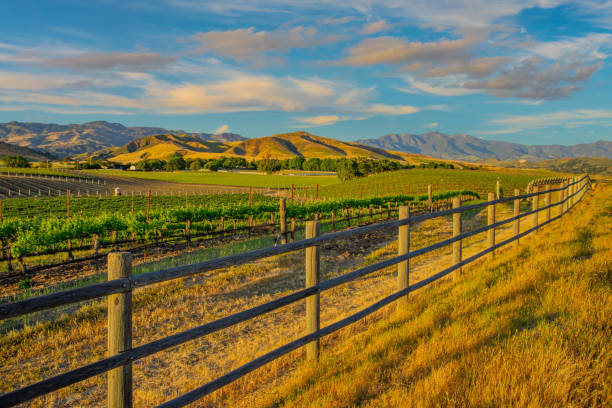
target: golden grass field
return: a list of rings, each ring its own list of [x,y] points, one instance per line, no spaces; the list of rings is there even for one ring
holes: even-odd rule
[[[612,272],[612,187],[600,186],[566,216],[523,240],[518,248],[502,250],[493,263],[483,262],[466,267],[458,281],[446,279],[414,294],[407,310],[396,312],[394,305],[323,340],[322,359],[316,364],[303,362],[303,350],[295,351],[194,404],[199,407],[228,406],[339,406],[611,406]],[[239,267],[233,267],[136,291],[134,295],[134,346],[144,344],[288,294],[304,285],[304,254],[300,251]],[[297,304],[134,363],[134,406],[153,406],[182,394],[301,335],[305,329],[303,303]],[[1,393],[105,357],[106,343],[106,307],[103,301],[83,307],[78,313],[59,316],[53,321],[4,334],[0,339]],[[397,251],[396,230],[322,246],[321,278],[326,279],[392,255]],[[321,326],[347,316],[395,290],[394,267],[321,294]],[[30,402],[23,406],[44,407],[105,406],[106,376],[99,376]],[[411,245],[414,249],[450,236],[450,219],[440,218],[412,227]],[[451,264],[449,247],[411,260],[411,284]],[[482,235],[465,241],[464,258],[484,248]],[[466,230],[486,222],[486,210],[464,218]],[[511,207],[499,205],[498,217],[509,217]],[[511,227],[498,230],[499,240],[509,236]]]

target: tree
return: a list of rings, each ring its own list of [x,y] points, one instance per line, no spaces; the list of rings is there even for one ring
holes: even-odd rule
[[[358,164],[355,160],[349,159],[343,159],[339,161],[336,171],[338,176],[342,181],[346,181],[364,175],[359,172]]]
[[[4,158],[4,162],[7,167],[14,167],[25,168],[30,167],[30,163],[29,160],[21,156],[17,155],[11,156],[13,155],[9,155]]]
[[[275,159],[265,159],[258,162],[257,163],[257,169],[266,173],[267,174],[271,174],[281,169],[281,163],[279,160]]]
[[[202,164],[200,160],[196,159],[191,162],[189,166],[189,169],[194,170],[199,170],[202,168]]]
[[[337,161],[334,159],[328,158],[326,158],[321,161],[320,170],[323,171],[336,171],[337,167]]]
[[[176,154],[169,157],[166,163],[165,169],[168,171],[182,170],[185,169],[186,164],[184,159],[179,155]]]
[[[321,159],[317,158],[313,158],[306,160],[303,164],[303,168],[304,170],[313,171],[320,171],[321,169]]]
[[[306,160],[303,156],[297,156],[291,159],[290,159],[288,167],[290,169],[294,169],[299,170],[303,169],[303,165]]]

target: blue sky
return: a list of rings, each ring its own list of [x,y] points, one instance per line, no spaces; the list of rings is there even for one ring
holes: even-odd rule
[[[23,121],[70,123],[104,120],[135,126],[153,126],[204,132],[230,131],[252,138],[301,129],[342,140],[372,138],[391,133],[467,133],[484,138],[531,144],[573,144],[612,139],[612,1],[565,2],[556,0],[514,1],[460,0],[453,1],[391,0],[342,2],[330,0],[251,0],[247,1],[143,0],[56,1],[4,0],[0,6],[0,122]]]

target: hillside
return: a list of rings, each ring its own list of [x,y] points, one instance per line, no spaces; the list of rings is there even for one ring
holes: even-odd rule
[[[53,160],[55,157],[49,153],[36,150],[3,142],[0,141],[0,157],[11,155],[18,155],[26,158],[32,161],[40,161]]]
[[[196,136],[184,135],[163,134],[159,135],[149,136],[131,141],[123,146],[115,148],[102,150],[91,155],[94,158],[103,158],[123,163],[130,163],[145,159],[165,159],[173,154],[177,154],[186,157],[204,157],[208,154],[213,153],[217,156],[228,149],[229,145],[214,141],[204,140]],[[86,154],[78,157],[86,158]]]
[[[233,145],[226,153],[256,159],[273,158],[284,159],[294,157],[298,155],[308,158],[315,157],[321,158],[366,157],[374,159],[384,159],[403,160],[404,156],[378,148],[348,142],[344,142],[311,134],[307,132],[292,132],[294,133],[278,134],[272,136],[254,139],[249,139]]]
[[[225,133],[216,135],[205,133],[188,133],[181,130],[168,130],[163,128],[149,127],[127,127],[118,123],[111,123],[104,121],[97,121],[81,124],[60,125],[56,124],[12,122],[0,124],[0,139],[15,145],[32,148],[41,149],[62,157],[94,152],[124,145],[135,139],[162,134],[184,134],[222,143],[234,142],[244,140],[242,136],[230,133]]]
[[[196,136],[188,135],[173,135],[169,134],[150,136],[134,140],[121,147],[100,150],[91,155],[84,154],[75,157],[81,159],[92,158],[104,158],[114,161],[125,163],[132,163],[146,158],[151,159],[155,158],[164,159],[173,154],[178,154],[186,158],[192,158],[196,157],[205,158],[224,156],[235,156],[244,157],[249,160],[258,160],[266,158],[285,159],[300,156],[307,158],[350,158],[365,157],[375,159],[387,159],[418,163],[432,159],[427,157],[400,152],[393,152],[378,148],[340,141],[315,135],[305,132],[295,132],[267,137],[224,143],[202,139]]]
[[[612,189],[608,186],[598,186],[594,196],[586,198],[579,208],[534,236],[522,240],[519,248],[502,251],[493,262],[485,262],[469,267],[459,281],[447,281],[414,292],[405,310],[396,311],[395,303],[373,318],[368,318],[325,342],[317,364],[299,364],[296,372],[274,378],[258,388],[257,395],[240,400],[235,406],[281,407],[409,407],[603,407],[612,405],[612,388],[610,341],[612,333],[612,223],[610,212]],[[264,377],[262,369],[257,376]]]
[[[475,161],[493,158],[500,160],[518,159],[535,160],[571,157],[599,157],[612,158],[612,141],[602,141],[586,144],[580,144],[572,146],[552,145],[537,145],[531,146],[507,142],[481,139],[465,134],[457,134],[449,135],[437,132],[430,132],[421,135],[411,134],[388,134],[375,139],[366,139],[356,141],[359,143],[384,149],[427,155],[440,158],[470,161]]]

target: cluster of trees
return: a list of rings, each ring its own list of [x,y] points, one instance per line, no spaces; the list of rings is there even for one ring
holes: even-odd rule
[[[7,155],[2,159],[5,165],[5,166],[9,167],[18,168],[26,168],[30,167],[30,161],[27,159],[21,156],[17,155]]]
[[[302,157],[296,157],[288,160],[266,159],[255,162],[257,169],[270,174],[283,169],[298,169],[310,171],[325,171],[336,172],[341,180],[348,180],[353,178],[366,176],[369,174],[397,170],[404,168],[409,168],[412,166],[403,166],[399,162],[390,160],[374,160],[365,158],[351,159],[333,159],[329,158],[323,159],[316,158],[306,159]]]
[[[452,163],[442,162],[428,161],[430,162],[424,162],[420,164],[421,169],[422,168],[439,168],[454,169],[455,167]]]
[[[179,155],[172,155],[167,160],[155,159],[145,159],[138,162],[135,165],[137,169],[145,171],[164,170],[169,171],[190,169],[193,170],[207,169],[212,171],[216,171],[221,168],[227,169],[240,168],[251,168],[255,169],[256,167],[243,158],[239,157],[222,157],[214,159],[189,158],[185,159]]]

